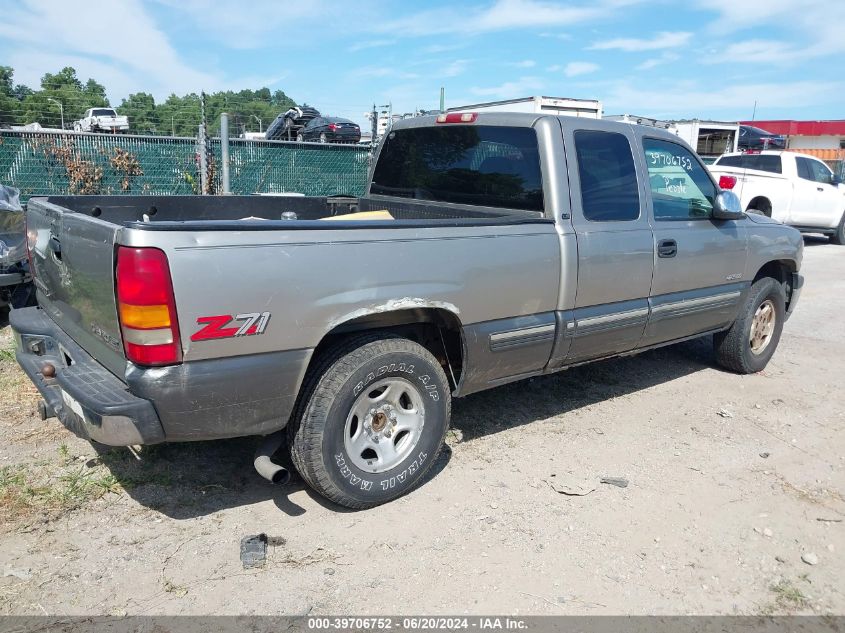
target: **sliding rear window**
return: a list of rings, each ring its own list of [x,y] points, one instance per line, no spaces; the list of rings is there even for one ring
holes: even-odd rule
[[[402,197],[411,199],[543,212],[542,178],[536,132],[531,128],[519,128],[445,124],[437,127],[413,128],[391,131],[386,138],[374,171],[370,194]]]
[[[726,156],[719,158],[716,164],[720,166],[734,167],[764,171],[778,174],[782,174],[782,168],[781,157],[777,155],[749,154],[744,155]]]

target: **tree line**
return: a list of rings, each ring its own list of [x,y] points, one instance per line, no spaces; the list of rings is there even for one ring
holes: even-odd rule
[[[83,82],[72,67],[66,67],[55,73],[46,73],[41,79],[40,90],[14,83],[14,69],[8,66],[0,66],[0,127],[38,122],[43,127],[73,129],[73,122],[83,117],[85,110],[95,107],[111,107],[104,85],[91,78]],[[202,96],[193,92],[182,96],[172,94],[159,104],[150,93],[137,92],[123,99],[115,108],[117,112],[129,118],[130,133],[159,135],[196,136],[198,127],[201,122]],[[257,90],[223,91],[205,94],[205,111],[210,135],[219,133],[219,118],[222,111],[230,114],[230,136],[236,136],[246,131],[264,131],[278,114],[298,104],[281,90],[271,91],[265,87]]]

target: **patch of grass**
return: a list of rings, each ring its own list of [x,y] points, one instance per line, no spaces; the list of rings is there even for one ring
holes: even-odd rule
[[[89,468],[82,466],[68,470],[54,464],[26,464],[0,468],[0,524],[12,525],[39,514],[51,517],[77,508],[85,504],[101,498],[107,494],[119,494],[123,491],[121,485],[111,473],[102,468]]]
[[[774,595],[774,602],[763,609],[765,614],[782,613],[784,612],[789,613],[799,610],[807,609],[810,605],[808,598],[804,595],[802,591],[794,585],[788,580],[782,580],[769,588]]]

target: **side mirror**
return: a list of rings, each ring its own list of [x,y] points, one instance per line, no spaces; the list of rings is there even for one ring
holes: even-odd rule
[[[832,173],[830,183],[835,186],[836,186],[843,183],[842,179],[837,175]]]
[[[713,212],[713,218],[719,220],[735,220],[742,219],[745,215],[741,208],[741,203],[739,198],[733,191],[721,191],[716,197]]]

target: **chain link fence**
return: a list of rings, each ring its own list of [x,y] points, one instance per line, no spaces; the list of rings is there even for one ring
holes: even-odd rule
[[[24,132],[1,130],[0,135],[0,182],[20,189],[22,203],[36,195],[81,194],[139,194],[160,195],[201,193],[200,154],[197,139],[190,138],[39,132]],[[370,148],[361,146],[327,145],[230,139],[230,177],[232,194],[296,192],[311,195],[362,195],[365,187],[370,156]],[[209,193],[220,192],[220,139],[209,139],[207,169]]]

